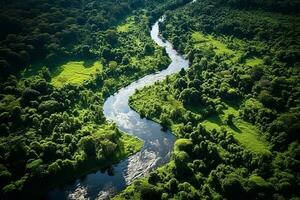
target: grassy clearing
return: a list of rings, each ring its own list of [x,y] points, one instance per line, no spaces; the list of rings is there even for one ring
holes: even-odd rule
[[[240,144],[249,150],[255,153],[260,154],[269,154],[270,152],[268,143],[261,136],[258,129],[253,125],[243,120],[238,117],[238,110],[235,108],[227,104],[227,109],[223,110],[224,113],[219,115],[214,115],[204,120],[202,123],[209,131],[213,129],[220,130],[222,126],[223,127],[230,133],[232,133],[234,137],[238,140]],[[232,125],[228,125],[224,123],[226,117],[231,114],[234,115],[233,123]]]
[[[240,57],[243,55],[244,51],[239,49],[235,49],[237,45],[238,46],[242,47],[243,46],[247,46],[247,44],[243,41],[236,39],[231,39],[224,37],[215,37],[211,35],[206,35],[200,32],[196,32],[192,33],[192,38],[194,43],[194,47],[206,50],[212,50],[214,51],[216,55],[222,55],[222,56],[226,55],[228,59],[227,63],[230,64],[228,61],[235,62],[239,61]],[[260,58],[256,57],[252,57],[245,60],[244,64],[250,66],[254,66],[263,64],[263,60]],[[229,46],[236,46],[233,48],[229,48]]]
[[[98,61],[94,62],[88,61],[90,62],[84,61],[70,61],[60,67],[56,72],[52,73],[52,77],[51,84],[56,87],[59,88],[63,87],[66,84],[79,85],[83,83],[85,81],[93,77],[97,72],[102,70],[102,64]]]
[[[118,27],[117,25],[117,32],[122,33],[126,33],[136,29],[137,27],[137,25],[136,25],[133,17],[131,16],[132,17],[128,17],[124,23],[119,25]]]
[[[205,35],[202,33],[198,32],[194,32],[192,35],[192,38],[195,44],[195,47],[198,48],[212,48],[215,52],[217,54],[226,54],[231,55],[235,53],[234,51],[230,49],[222,42],[214,38],[213,36],[209,35]]]

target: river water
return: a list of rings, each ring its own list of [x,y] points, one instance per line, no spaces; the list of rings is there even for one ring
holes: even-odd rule
[[[154,74],[148,75],[140,79],[121,89],[116,93],[108,98],[104,104],[104,114],[107,120],[114,122],[120,130],[137,137],[144,141],[144,145],[141,151],[131,156],[117,164],[113,165],[113,175],[109,175],[107,171],[89,174],[82,179],[77,180],[74,184],[52,190],[48,195],[48,199],[106,199],[121,191],[135,179],[146,175],[152,170],[166,163],[170,160],[170,155],[172,151],[175,140],[175,136],[169,131],[163,132],[160,125],[150,120],[140,118],[140,115],[129,107],[128,102],[129,98],[136,90],[153,84],[157,81],[163,80],[167,76],[179,72],[183,68],[189,67],[189,61],[175,51],[171,43],[162,39],[159,34],[159,22],[163,21],[162,17],[152,26],[151,33],[151,38],[160,46],[165,48],[167,53],[171,60],[171,64],[166,69]]]

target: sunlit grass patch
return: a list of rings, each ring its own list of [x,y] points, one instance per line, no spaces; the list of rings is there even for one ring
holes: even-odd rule
[[[214,38],[213,36],[209,35],[205,35],[202,33],[198,32],[194,32],[192,35],[192,39],[194,40],[195,44],[196,47],[203,48],[212,48],[215,52],[217,54],[225,54],[223,53],[230,55],[234,53],[236,53],[235,52],[227,47],[226,44]]]
[[[269,148],[267,143],[260,135],[258,129],[254,126],[242,120],[237,120],[235,124],[239,129],[241,132],[242,133],[237,133],[235,132],[234,136],[241,144],[243,146],[249,150],[255,153],[262,154],[270,154]]]
[[[239,143],[247,149],[255,153],[260,154],[268,154],[270,153],[268,144],[265,140],[260,134],[258,129],[253,125],[239,118],[238,117],[238,110],[228,105],[227,104],[228,108],[224,110],[223,109],[224,114],[218,115],[214,115],[210,117],[203,121],[203,125],[209,130],[214,130],[212,129],[220,130],[222,126],[223,127],[229,132],[233,134],[233,136],[237,139]],[[230,115],[230,114],[234,115],[235,118],[232,125],[228,125],[224,123],[226,116]]]
[[[65,84],[80,85],[85,81],[92,78],[94,74],[96,74],[97,71],[101,71],[102,69],[102,64],[98,61],[94,62],[76,61],[70,61],[60,67],[57,71],[52,74],[52,77],[51,84],[56,87],[59,88],[63,87]]]
[[[126,23],[120,24],[122,25],[117,26],[117,32],[124,33],[128,32],[136,28],[135,22],[133,17],[128,17],[125,22]]]
[[[231,47],[237,45],[237,43],[240,47],[244,47],[248,44],[243,41],[236,38],[232,39],[231,37],[231,39],[227,37],[218,37],[211,35],[206,35],[200,32],[195,32],[193,33],[192,34],[192,39],[194,43],[194,47],[197,48],[205,50],[212,50],[218,55],[227,55],[225,62],[230,65],[230,62],[241,62],[240,59],[245,52],[243,52],[245,51],[240,49],[236,49],[236,47]],[[250,58],[245,59],[244,64],[250,66],[254,66],[263,64],[263,60],[261,58],[255,57],[250,57]]]
[[[131,23],[127,23],[125,24],[120,25],[117,27],[117,31],[120,32],[128,32],[132,26],[132,24]]]

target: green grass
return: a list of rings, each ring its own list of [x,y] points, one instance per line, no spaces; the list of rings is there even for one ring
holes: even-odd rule
[[[118,27],[117,25],[117,32],[121,33],[125,33],[129,32],[138,28],[137,25],[136,25],[133,17],[128,17],[124,23],[119,25]]]
[[[66,84],[77,85],[81,85],[85,81],[92,78],[97,72],[102,70],[102,64],[98,61],[93,62],[81,61],[70,61],[65,64],[59,67],[57,71],[52,74],[52,78],[51,83],[54,87],[59,88],[63,87]]]
[[[227,54],[231,55],[235,53],[235,52],[227,47],[226,44],[214,38],[213,36],[209,35],[205,35],[202,33],[198,32],[194,32],[192,35],[192,38],[195,43],[195,47],[200,48],[212,48],[215,52],[217,54]]]
[[[230,61],[236,63],[234,62],[239,62],[239,58],[241,57],[244,52],[241,47],[246,47],[249,45],[244,41],[240,40],[235,38],[236,39],[230,39],[227,37],[217,37],[210,35],[206,35],[200,32],[195,32],[193,33],[192,34],[192,38],[194,45],[195,49],[196,48],[207,50],[212,50],[218,55],[227,55],[228,60],[224,61],[228,64],[230,64],[229,60]],[[263,64],[263,60],[260,58],[256,57],[252,57],[245,60],[244,64],[250,66],[254,66]],[[229,46],[235,46],[230,48],[229,47]]]
[[[227,109],[223,110],[224,114],[216,115],[214,115],[204,120],[202,124],[209,130],[215,129],[220,131],[221,127],[223,127],[237,139],[239,143],[247,149],[257,154],[270,154],[270,148],[268,144],[264,138],[263,139],[257,127],[243,120],[238,117],[238,110],[235,108],[227,104]],[[230,114],[233,114],[235,117],[233,121],[233,125],[228,125],[224,123],[225,118]]]

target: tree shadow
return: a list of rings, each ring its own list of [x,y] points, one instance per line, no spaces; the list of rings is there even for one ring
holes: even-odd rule
[[[233,122],[232,124],[228,125],[231,129],[238,133],[242,133],[242,132]]]
[[[183,105],[184,108],[196,114],[203,114],[203,110],[202,106],[197,106],[187,105]]]
[[[237,110],[239,109],[241,104],[242,104],[242,98],[236,98],[233,100],[225,100],[224,102],[231,107],[232,107]]]
[[[206,119],[208,121],[212,123],[214,123],[220,126],[224,125],[223,124],[223,123],[219,115],[214,114],[214,115],[211,116]]]
[[[29,77],[37,74],[38,71],[42,69],[43,66],[47,67],[49,70],[51,74],[51,77],[55,77],[59,75],[64,69],[61,67],[69,62],[83,62],[83,66],[86,68],[88,68],[93,67],[96,60],[91,59],[89,60],[84,60],[76,58],[62,58],[55,61],[49,62],[51,61],[42,62],[44,61],[37,61],[31,65],[29,69],[24,70],[25,77]]]
[[[84,60],[83,62],[83,66],[86,68],[90,68],[90,67],[94,66],[95,60]]]

